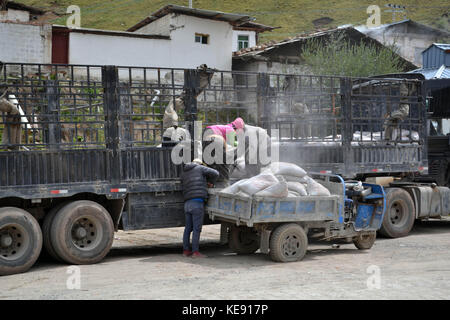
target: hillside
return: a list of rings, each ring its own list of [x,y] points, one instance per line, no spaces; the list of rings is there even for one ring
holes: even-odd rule
[[[385,8],[386,1],[370,0],[251,0],[244,1],[232,0],[223,1],[212,0],[193,0],[194,7],[198,8],[245,14],[255,17],[257,22],[282,28],[261,35],[261,41],[284,39],[303,32],[313,31],[316,27],[327,28],[345,24],[364,24],[368,16],[366,10],[369,5],[376,4],[380,6],[382,14],[381,23],[392,23],[392,13],[383,12],[389,8]],[[65,14],[67,6],[75,4],[80,6],[82,27],[118,30],[125,30],[160,8],[168,4],[188,5],[188,0],[173,0],[169,1],[155,0],[18,0],[23,3],[41,8],[52,10],[59,14]],[[395,4],[407,5],[407,17],[416,21],[436,27],[449,29],[449,23],[450,3],[440,0],[408,0],[396,0]],[[53,21],[54,23],[65,24],[65,17]],[[316,21],[316,25],[312,22]]]

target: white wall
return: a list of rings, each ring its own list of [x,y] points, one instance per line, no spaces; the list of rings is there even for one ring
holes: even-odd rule
[[[163,66],[167,67],[170,65],[171,57],[170,40],[156,39],[135,38],[120,36],[111,36],[85,33],[71,32],[69,40],[69,64],[76,64],[112,65],[125,66]]]
[[[0,61],[7,62],[41,63],[51,63],[51,25],[34,25],[15,23],[0,22]]]
[[[175,67],[194,68],[202,64],[207,64],[208,67],[215,68],[222,70],[231,70],[232,56],[232,43],[233,33],[232,26],[227,22],[217,21],[205,19],[184,15],[178,15],[172,14],[171,24],[174,30],[171,32],[172,54],[172,62]],[[209,44],[195,43],[195,33],[205,34],[209,34]]]
[[[151,23],[146,25],[139,29],[135,31],[135,33],[146,34],[162,35],[169,36],[170,34],[170,29],[171,15],[169,14],[165,16],[158,19]]]
[[[11,9],[6,10],[8,11],[0,11],[0,21],[11,21],[24,22],[28,22],[30,18],[30,15],[28,11],[17,10]]]
[[[234,52],[239,50],[238,43],[238,36],[241,35],[248,35],[249,37],[249,47],[253,47],[256,46],[256,32],[254,31],[249,31],[233,30],[232,50]]]
[[[224,70],[231,70],[232,51],[231,51],[233,32],[230,23],[204,19],[183,15],[171,14],[170,19],[159,25],[160,27],[169,24],[171,25],[170,40],[137,38],[131,37],[102,35],[76,32],[71,32],[69,42],[69,64],[83,64],[155,67],[188,68],[195,68],[202,64],[207,64],[208,67]],[[209,34],[209,44],[201,44],[195,42],[195,33]],[[138,30],[139,34],[151,29]]]

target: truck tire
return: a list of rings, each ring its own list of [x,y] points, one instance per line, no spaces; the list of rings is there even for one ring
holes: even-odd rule
[[[229,243],[229,248],[238,254],[251,254],[255,252],[259,249],[260,245],[259,237],[256,231],[251,228],[245,227],[238,227],[233,225],[230,230]]]
[[[414,224],[415,218],[415,209],[413,200],[406,190],[398,188],[388,188],[386,191],[386,210],[382,225],[379,231],[381,235],[390,238],[396,238],[406,236],[411,230]]]
[[[50,257],[59,262],[63,262],[63,260],[56,253],[53,247],[51,240],[51,226],[53,222],[55,216],[60,209],[67,204],[67,202],[58,205],[51,209],[46,215],[44,219],[44,221],[42,225],[43,241],[43,245],[45,250],[48,254]]]
[[[0,275],[7,275],[21,273],[26,271],[32,267],[38,258],[41,251],[43,242],[41,229],[39,224],[33,216],[23,209],[12,207],[4,207],[0,209]]]
[[[272,233],[269,244],[270,250],[270,256],[272,260],[279,262],[293,262],[302,260],[306,253],[308,245],[308,239],[306,233],[300,225],[293,223],[288,224],[284,224],[276,228]]]
[[[111,216],[105,208],[96,202],[84,200],[69,203],[63,207],[56,213],[50,228],[50,240],[55,253],[64,261],[70,264],[93,264],[102,260],[109,251],[112,245],[114,233],[114,226]]]
[[[375,232],[363,233],[362,233],[355,237],[353,240],[354,245],[360,250],[366,250],[371,249],[371,248],[375,242],[376,238],[376,232],[374,231]]]

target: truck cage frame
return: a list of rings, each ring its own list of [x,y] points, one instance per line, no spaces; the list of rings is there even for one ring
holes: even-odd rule
[[[192,135],[194,121],[202,121],[204,125],[231,122],[236,117],[242,117],[246,123],[263,127],[272,135],[278,129],[278,137],[272,139],[280,144],[280,161],[293,161],[311,172],[331,172],[347,176],[410,172],[427,172],[427,137],[426,110],[421,82],[416,80],[360,78],[209,70],[214,73],[205,90],[199,94],[199,70],[149,67],[3,63],[0,68],[0,92],[21,110],[20,115],[0,114],[0,192],[3,198],[35,199],[65,197],[81,193],[100,194],[112,199],[123,198],[129,193],[158,192],[180,190],[179,176],[181,167],[170,162],[171,148],[160,146],[163,132],[162,121],[164,110],[170,100],[183,95],[185,108],[178,111],[181,126],[185,125]],[[386,116],[397,110],[402,103],[408,105],[409,113],[398,125],[397,137],[393,139],[384,137]],[[408,86],[408,95],[401,95],[399,89],[402,84]]]

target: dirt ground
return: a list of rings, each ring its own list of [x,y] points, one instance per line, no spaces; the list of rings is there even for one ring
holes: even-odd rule
[[[303,261],[292,263],[274,263],[268,256],[259,253],[243,256],[238,256],[230,252],[227,247],[219,243],[220,226],[216,225],[204,226],[201,241],[201,249],[208,257],[203,259],[184,258],[181,254],[182,228],[177,228],[116,233],[113,248],[109,254],[100,264],[79,266],[79,289],[69,279],[74,273],[70,266],[59,264],[43,256],[28,273],[0,277],[0,299],[208,299],[423,299],[448,299],[450,292],[450,219],[417,223],[409,237],[397,239],[378,239],[370,251],[358,251],[353,244],[343,244],[338,248],[326,243],[312,243]]]

